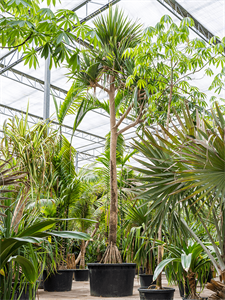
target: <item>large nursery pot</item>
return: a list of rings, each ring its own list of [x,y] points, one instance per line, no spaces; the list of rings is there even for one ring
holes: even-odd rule
[[[156,284],[156,281],[153,282],[153,275],[147,274],[139,274],[141,287],[144,287],[149,286],[153,284]]]
[[[140,300],[173,300],[174,296],[175,289],[173,288],[166,287],[160,290],[158,289],[148,289],[148,287],[147,286],[138,289],[140,297]]]
[[[89,277],[89,270],[87,269],[76,269],[75,271],[74,269],[75,281],[88,281]]]
[[[120,297],[131,296],[133,293],[133,286],[135,274],[135,270],[136,264],[134,263],[107,264],[95,263],[88,264],[89,272],[90,288],[90,292],[91,296],[102,297]]]
[[[75,270],[73,269],[68,269],[64,270],[59,270],[55,273],[53,273],[48,276],[47,272],[45,269],[43,273],[44,286],[44,290],[50,292],[56,291],[58,292],[71,291],[72,285],[73,274]]]

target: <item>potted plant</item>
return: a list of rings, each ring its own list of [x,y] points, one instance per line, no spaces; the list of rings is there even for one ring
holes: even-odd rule
[[[27,289],[26,282],[29,282],[29,291],[32,295],[30,299],[35,296],[32,291],[35,287],[36,283],[42,272],[41,263],[43,268],[44,257],[46,254],[45,250],[47,241],[46,238],[50,236],[61,236],[67,238],[81,238],[88,239],[89,237],[85,234],[73,232],[63,232],[59,233],[55,231],[46,231],[54,226],[57,221],[55,220],[45,220],[43,221],[39,220],[39,222],[25,228],[17,234],[10,237],[1,237],[0,244],[0,267],[2,279],[1,281],[0,292],[3,299],[13,299],[14,295],[21,296],[24,289]],[[23,273],[19,274],[18,264],[20,265]],[[40,257],[43,256],[40,262],[37,256],[38,252]],[[12,288],[13,275],[15,275],[14,283]]]
[[[124,255],[127,261],[132,261],[136,263],[138,267],[139,274],[141,287],[145,287],[155,283],[153,280],[153,275],[155,268],[156,255],[154,250],[152,238],[155,234],[149,235],[149,230],[147,229],[151,221],[151,214],[148,213],[149,209],[149,204],[142,200],[138,200],[135,204],[128,204],[124,209],[126,216],[125,223],[125,227],[128,233],[126,243],[124,251]],[[143,270],[140,273],[140,267]]]
[[[174,271],[178,277],[176,279],[178,286],[182,284],[188,287],[188,294],[184,295],[184,299],[202,299],[196,292],[197,280],[202,284],[203,275],[208,273],[211,265],[210,260],[207,255],[203,253],[203,249],[200,244],[189,239],[186,245],[184,241],[182,245],[177,245],[169,244],[159,241],[156,242],[162,245],[167,253],[168,253],[168,257],[161,262],[157,267],[154,273],[154,278],[155,280],[165,267],[170,278]]]
[[[121,255],[117,247],[118,196],[117,167],[117,140],[122,133],[139,124],[143,123],[144,119],[145,107],[146,99],[140,90],[136,89],[125,89],[125,80],[131,74],[133,63],[129,58],[124,58],[122,54],[126,48],[132,48],[139,43],[141,34],[141,25],[128,19],[118,8],[114,10],[110,7],[107,15],[102,15],[94,20],[94,28],[88,31],[86,36],[90,41],[93,47],[83,50],[79,54],[80,62],[79,67],[77,63],[78,53],[74,53],[74,59],[70,59],[71,75],[76,79],[68,95],[69,98],[75,94],[74,107],[78,108],[76,111],[78,121],[82,119],[87,111],[97,108],[102,108],[109,114],[110,118],[110,202],[109,228],[108,245],[101,264],[87,266],[93,270],[90,273],[91,295],[106,296],[127,296],[132,295],[135,264],[128,264],[122,263]],[[102,278],[99,277],[99,284],[92,284],[92,278],[95,273],[94,269],[99,270],[106,271],[106,275]],[[95,97],[96,88],[107,94],[109,101],[101,101]],[[121,129],[121,123],[129,114],[132,119],[131,123]],[[88,90],[94,93],[89,92],[87,97],[80,101],[79,94]],[[134,273],[124,281],[125,272],[129,273],[132,268]],[[108,291],[105,295],[101,288],[103,286],[108,287]],[[121,283],[128,282],[128,278],[130,278],[130,282],[126,287]],[[114,276],[107,275],[115,271]],[[137,100],[138,105],[133,104]],[[109,272],[106,270],[112,268]]]

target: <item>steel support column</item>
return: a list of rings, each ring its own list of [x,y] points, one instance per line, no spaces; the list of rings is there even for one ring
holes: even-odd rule
[[[43,119],[45,120],[49,119],[50,115],[50,79],[51,75],[50,66],[50,55],[49,55],[45,62],[45,70],[44,83],[45,81],[44,88],[44,96],[43,113]]]

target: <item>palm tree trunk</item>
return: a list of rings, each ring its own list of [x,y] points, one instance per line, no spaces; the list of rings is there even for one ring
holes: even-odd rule
[[[110,115],[110,129],[111,133],[110,146],[110,207],[109,230],[109,245],[106,250],[102,259],[100,262],[107,263],[122,263],[122,259],[118,249],[116,245],[117,237],[117,233],[118,211],[118,206],[117,183],[117,173],[116,158],[117,136],[116,120],[115,99],[115,90],[114,82],[115,78],[112,76],[110,76],[110,89],[109,93]]]
[[[195,279],[196,275],[195,273],[190,271],[187,275],[188,281],[189,281],[189,285],[191,292],[189,296],[190,299],[200,299],[200,298],[196,293],[196,281]]]
[[[162,289],[162,281],[161,272],[157,278],[156,283],[156,288],[158,289]],[[158,246],[158,256],[157,263],[159,264],[162,260],[162,247],[160,246]],[[162,240],[162,223],[161,223],[158,230],[158,240]]]
[[[120,177],[120,197],[119,195],[120,201],[120,206],[119,204],[120,208],[120,250],[122,250],[123,238],[123,216],[122,203],[123,205],[122,196],[122,187],[123,171],[123,165],[122,165]]]
[[[85,241],[83,240],[81,240],[81,254],[80,265],[80,269],[85,269]]]
[[[99,227],[100,222],[100,218],[99,216],[98,221],[95,225],[95,227],[91,235],[91,238],[93,238]],[[76,260],[75,261],[76,266],[80,261],[81,257],[81,250],[80,252]],[[85,242],[85,251],[86,253],[86,249],[90,241],[91,240],[89,240]]]
[[[118,210],[118,206],[117,183],[117,174],[116,157],[117,135],[116,121],[115,102],[114,103],[115,95],[115,89],[113,81],[114,81],[114,77],[110,76],[111,77],[110,84],[111,82],[110,89],[109,97],[110,107],[110,129],[111,133],[110,146],[110,197],[111,195],[110,204],[110,209],[109,232],[109,246],[111,243],[116,246],[117,234],[117,226]]]

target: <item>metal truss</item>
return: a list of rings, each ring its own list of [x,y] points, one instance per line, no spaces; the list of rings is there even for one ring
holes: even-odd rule
[[[203,39],[207,42],[215,35],[213,34],[205,27],[194,17],[182,6],[176,1],[174,0],[156,0],[165,7],[176,16],[180,20],[186,17],[189,17],[193,19],[195,24],[193,28],[192,26],[192,30]],[[221,41],[218,39],[216,39],[216,43],[218,43]]]
[[[15,81],[32,88],[42,92],[44,92],[44,81],[20,71],[17,70],[13,68],[11,68],[1,75],[8,79]],[[51,94],[56,97],[62,100],[64,100],[68,91],[61,88],[52,84],[50,86],[51,90]],[[0,63],[0,68],[4,66],[4,65]]]
[[[82,19],[81,23],[86,22],[98,15],[100,13],[107,9],[111,6],[117,3],[122,0],[114,0],[110,1],[106,4],[102,6],[101,7],[101,8],[92,13],[88,15],[83,19]],[[96,4],[101,5],[101,4],[94,1],[88,0],[90,1],[86,1],[86,13],[88,9],[88,2],[93,2],[91,3]]]

